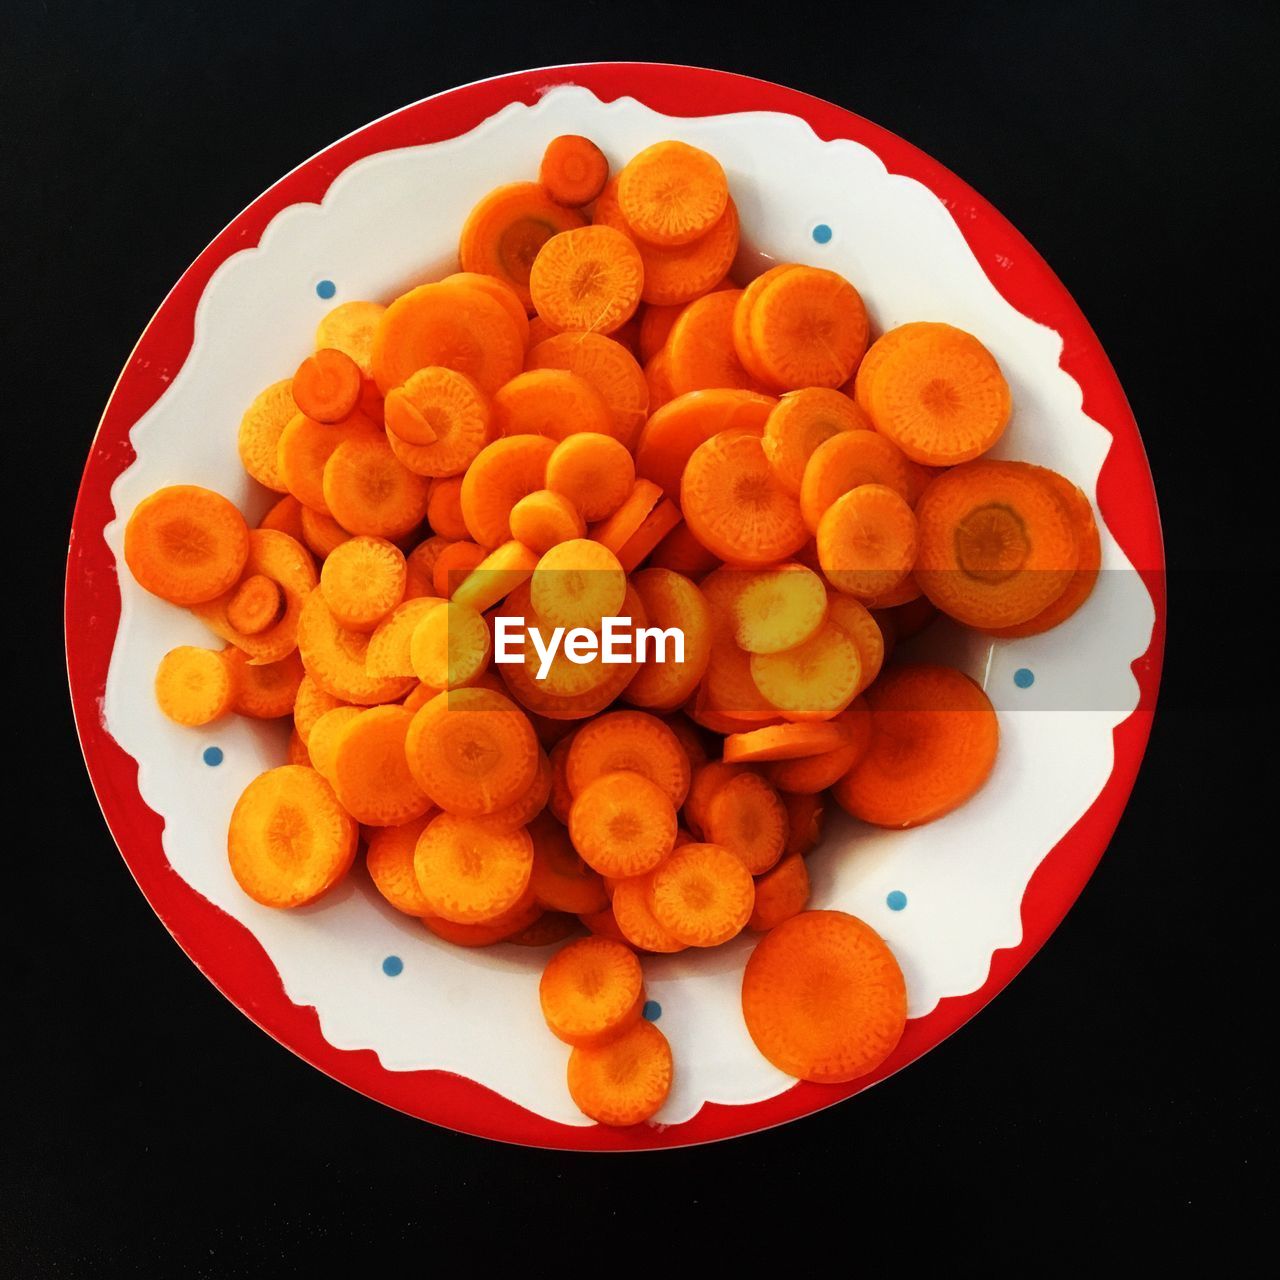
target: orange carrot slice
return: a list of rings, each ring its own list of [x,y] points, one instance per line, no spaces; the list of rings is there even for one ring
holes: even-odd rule
[[[717,946],[737,935],[746,925],[754,908],[755,888],[750,874],[735,853],[715,843],[689,843],[677,849],[652,873],[648,894],[654,917],[672,936],[687,945],[701,947]]]
[[[590,203],[599,195],[608,179],[609,171],[608,161],[601,149],[589,139],[578,135],[562,135],[553,139],[544,151],[539,170],[539,182],[552,200],[561,205],[579,207]]]
[[[293,376],[291,387],[293,399],[299,411],[315,421],[333,423],[343,420],[355,409],[361,393],[362,377],[360,368],[350,356],[338,349],[324,348],[305,358]]]
[[[559,331],[611,333],[622,326],[637,309],[643,285],[644,269],[639,251],[627,236],[607,226],[597,225],[563,232],[549,239],[539,251],[529,274],[530,295],[539,314]]]
[[[617,196],[623,215],[634,232],[654,245],[667,246],[685,245],[706,234],[723,214],[728,202],[728,183],[723,168],[713,155],[682,142],[665,140],[642,150],[625,165],[619,174]]]
[[[576,797],[600,776],[621,771],[628,771],[642,775],[660,787],[676,809],[684,803],[690,783],[690,763],[674,732],[658,717],[637,711],[617,711],[597,718],[576,733],[566,761],[566,780],[571,794]]]
[[[774,868],[755,880],[755,905],[747,926],[753,931],[765,933],[804,910],[810,898],[810,881],[805,860],[798,854],[792,854],[783,858]]]
[[[902,584],[916,563],[918,540],[915,514],[898,493],[883,485],[862,485],[839,497],[822,516],[817,533],[818,558],[826,579],[838,590],[864,600],[883,598]]]
[[[644,372],[630,351],[613,337],[591,332],[567,332],[553,335],[531,347],[526,358],[527,369],[562,369],[581,377],[599,392],[609,409],[611,422],[608,432],[629,449],[644,424],[649,406],[649,391]]]
[[[638,876],[660,864],[675,844],[676,812],[667,793],[649,778],[633,772],[616,772],[597,777],[577,795],[571,807],[569,829],[574,846],[589,865],[602,874],[617,876]]]
[[[652,1023],[640,1020],[616,1038],[598,1046],[573,1048],[567,1070],[568,1089],[574,1102],[585,1115],[601,1124],[622,1127],[642,1123],[652,1118],[659,1110],[669,1094],[672,1078],[672,1054],[666,1038]]]
[[[415,871],[420,889],[431,910],[431,915],[458,924],[483,924],[514,910],[526,896],[533,862],[533,844],[525,829],[503,830],[485,818],[463,817],[446,812],[433,817],[420,836],[415,849]]]
[[[543,1016],[553,1035],[573,1046],[599,1045],[623,1033],[639,1020],[644,1001],[643,976],[639,960],[629,947],[607,938],[591,937],[564,946],[546,965],[539,984],[539,997]]]

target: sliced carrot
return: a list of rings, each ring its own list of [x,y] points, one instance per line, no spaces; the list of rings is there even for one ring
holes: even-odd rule
[[[665,723],[672,730],[689,760],[691,772],[703,766],[708,760],[707,747],[700,729],[682,714],[673,714],[663,718]]]
[[[936,607],[967,625],[982,628],[1017,626],[1037,616],[1065,592],[1080,564],[1080,549],[1073,509],[1056,488],[1033,470],[1016,464],[983,460],[953,467],[931,483],[918,505],[920,544],[914,579]]]
[[[550,758],[553,770],[552,790],[549,799],[549,807],[552,813],[561,824],[567,825],[573,794],[568,785],[567,776],[567,763],[568,753],[571,748],[574,732],[571,731],[551,748]]]
[[[537,948],[543,948],[555,945],[576,933],[580,933],[583,927],[577,916],[567,913],[545,912],[534,921],[507,939],[513,945]]]
[[[516,587],[531,578],[540,557],[521,542],[513,539],[503,544],[487,555],[454,590],[451,597],[454,602],[481,611],[487,610],[502,600]]]
[[[873,717],[870,747],[861,760],[834,788],[835,799],[851,814],[880,827],[911,827],[933,820],[957,808],[981,788],[993,768],[998,742],[998,723],[989,699],[974,681],[957,670],[933,665],[908,665],[889,668],[865,695]]]
[[[392,538],[403,536],[422,522],[426,514],[430,493],[428,482],[421,476],[409,470],[397,459],[386,439],[380,436],[366,437],[341,443],[326,461],[323,474],[323,495],[330,513],[350,533]]]
[[[227,605],[227,617],[232,626],[242,634],[251,635],[259,633],[278,621],[284,607],[283,593],[277,583],[263,574],[250,574],[243,578],[233,591]]]
[[[810,638],[822,624],[827,612],[827,590],[821,578],[803,565],[790,563],[749,575],[734,601],[735,641],[747,653],[775,653],[792,648]]]
[[[329,459],[339,446],[351,440],[378,439],[382,433],[369,419],[357,411],[341,423],[329,425],[320,423],[298,413],[285,428],[280,437],[277,456],[279,474],[288,491],[307,507],[322,514],[330,514],[323,487],[324,470]]]
[[[427,614],[444,603],[439,597],[422,596],[400,603],[377,624],[372,633],[365,654],[365,665],[369,675],[381,677],[393,676],[406,677],[414,674],[411,651],[412,639],[416,627]]]
[[[469,535],[462,513],[460,500],[462,476],[454,476],[432,479],[429,484],[428,501],[426,515],[427,523],[434,532],[452,541],[467,539]]]
[[[822,387],[811,387],[784,394],[768,417],[763,438],[764,451],[780,482],[787,491],[801,496],[803,506],[802,482],[810,460],[821,445],[839,433],[871,429],[870,421],[851,399],[839,391]]]
[[[600,875],[585,863],[573,846],[566,829],[549,815],[542,815],[530,823],[529,830],[534,846],[534,862],[531,877],[532,890],[537,901],[549,910],[569,912],[575,915],[587,915],[607,909],[608,901]]]
[[[643,286],[644,268],[639,251],[626,235],[608,226],[596,225],[562,232],[544,243],[531,269],[529,279],[530,293],[538,313],[559,331],[611,333],[622,326],[636,310]]]
[[[589,1047],[575,1047],[570,1054],[567,1072],[568,1089],[575,1104],[585,1115],[599,1123],[623,1128],[648,1121],[660,1110],[670,1091],[673,1072],[671,1050],[666,1038],[654,1024],[641,1019],[619,1036],[601,1045]]]
[[[767,932],[806,909],[810,895],[810,880],[804,858],[798,854],[790,854],[782,859],[775,867],[755,880],[755,905],[747,926],[754,932]]]
[[[366,866],[375,887],[385,900],[398,911],[420,918],[430,914],[430,907],[418,884],[414,863],[417,841],[432,815],[428,813],[396,826],[384,826],[375,831],[369,840],[366,856]]]
[[[718,389],[692,392],[671,400],[651,415],[640,436],[635,453],[637,475],[659,484],[668,498],[678,502],[681,495],[681,480],[691,455],[704,442],[721,433],[741,430],[762,434],[769,416],[777,402],[772,397],[741,389]]]
[[[297,411],[293,400],[291,379],[283,379],[272,384],[257,396],[243,415],[238,432],[237,447],[242,464],[249,475],[267,488],[277,492],[284,492],[286,487],[278,469],[278,448],[280,436]]]
[[[297,621],[297,645],[306,670],[326,692],[346,702],[359,705],[372,705],[391,701],[404,695],[414,684],[414,678],[372,676],[367,670],[365,663],[371,636],[342,626],[327,605],[322,591],[316,590],[307,597]]]
[[[686,244],[675,246],[659,246],[638,237],[627,221],[618,199],[618,183],[616,179],[608,184],[596,202],[593,217],[595,224],[609,226],[634,237],[644,266],[643,302],[660,306],[686,304],[709,292],[726,276],[738,252],[740,236],[740,223],[737,209],[731,197],[727,199],[723,213],[704,234]]]
[[[682,523],[680,509],[672,502],[664,497],[646,516],[635,532],[624,544],[618,554],[619,562],[627,573],[631,573],[643,563],[669,533]]]
[[[430,801],[409,770],[405,750],[405,741],[414,713],[399,705],[375,707],[363,712],[342,728],[335,744],[331,767],[331,781],[342,806],[358,821],[371,826],[397,826],[424,815],[431,806]]]
[[[858,764],[869,748],[872,731],[872,720],[869,708],[864,699],[858,698],[831,722],[823,722],[823,727],[834,727],[842,734],[842,740],[832,748],[793,759],[781,759],[766,768],[767,779],[779,790],[799,794],[816,794],[831,786]]]
[[[510,284],[494,275],[471,271],[463,271],[444,277],[442,282],[461,284],[476,288],[490,296],[502,306],[514,323],[522,343],[527,347],[529,340],[529,320],[524,300]]]
[[[407,580],[406,558],[394,544],[382,538],[359,536],[345,541],[327,557],[321,570],[320,587],[330,611],[341,626],[357,631],[373,631],[402,601]]]
[[[702,824],[705,840],[730,850],[751,875],[762,874],[777,862],[785,846],[787,834],[787,815],[779,796],[770,784],[754,772],[745,772],[724,783],[708,801]]]
[[[630,539],[638,533],[646,519],[662,498],[662,490],[651,481],[641,479],[636,481],[630,493],[610,516],[590,529],[590,539],[598,542],[616,556],[620,553]]]
[[[669,932],[654,916],[650,894],[653,872],[619,879],[613,889],[610,910],[612,918],[623,939],[642,950],[660,954],[671,954],[685,949],[686,945]]]
[[[836,434],[818,446],[805,465],[800,490],[801,509],[807,528],[816,533],[823,515],[840,496],[862,485],[873,484],[889,487],[906,498],[910,485],[907,460],[891,441],[871,430],[851,429]]]
[[[689,792],[683,809],[685,821],[698,837],[703,834],[709,804],[713,796],[730,780],[748,771],[746,766],[717,760],[712,760],[693,771]]]
[[[779,485],[765,457],[759,436],[743,431],[723,432],[700,444],[690,456],[682,478],[680,505],[687,524],[701,543],[725,560],[744,565],[767,565],[790,557],[808,537],[797,500]]]
[[[496,436],[513,436],[525,434],[543,435],[561,441],[579,432],[609,432],[613,421],[608,406],[599,392],[584,379],[563,369],[542,368],[519,374],[497,392],[493,400],[493,421]]]
[[[433,571],[433,590],[438,597],[445,599],[451,598],[455,590],[462,585],[487,557],[488,553],[486,549],[471,541],[457,541],[451,543],[438,554]]]
[[[234,694],[231,707],[235,713],[256,719],[277,719],[292,713],[304,672],[301,661],[296,651],[274,663],[253,665],[245,653],[229,645],[221,656],[231,673]]]
[[[195,727],[211,723],[232,709],[235,694],[234,673],[219,652],[193,646],[182,646],[169,651],[159,663],[154,683],[155,696],[161,711],[170,719],[180,724]]]
[[[634,772],[617,772],[598,776],[576,795],[570,813],[569,833],[575,847],[588,864],[602,874],[617,876],[638,876],[658,865],[673,849],[677,827],[675,811],[667,792],[647,777]]]
[[[466,284],[438,282],[419,286],[393,301],[379,322],[372,349],[372,367],[375,380],[384,396],[405,382],[418,370],[431,366],[445,366],[469,377],[484,394],[490,395],[522,369],[524,350],[523,337],[504,306],[484,291]]]
[[[708,232],[723,214],[728,202],[728,182],[720,162],[707,152],[683,142],[665,140],[642,150],[623,167],[618,178],[617,199],[628,224],[637,235],[653,244],[670,247],[690,243]]]
[[[860,486],[840,496],[823,514],[817,533],[818,558],[827,581],[837,590],[865,601],[882,598],[902,584],[916,563],[918,542],[916,517],[900,494],[885,486],[871,484]]]
[[[462,488],[462,508],[471,537],[483,547],[496,547],[511,539],[510,512],[517,502],[528,494],[545,487],[546,464],[555,446],[555,441],[540,435],[522,435],[495,440],[484,448],[467,469]]]
[[[372,377],[372,344],[378,323],[386,308],[382,304],[370,301],[351,301],[335,307],[320,321],[315,334],[316,350],[335,349],[342,352],[355,362],[366,379]]]
[[[491,403],[469,376],[451,369],[435,366],[414,371],[402,386],[393,389],[387,396],[386,407],[388,440],[401,462],[418,474],[436,477],[462,473],[493,435]]]
[[[591,332],[567,332],[554,335],[538,343],[530,349],[526,358],[526,367],[531,370],[562,369],[581,377],[599,392],[609,409],[611,422],[609,433],[630,449],[644,424],[649,406],[649,391],[644,372],[630,351],[613,337]]]
[[[824,622],[823,626],[803,644],[782,653],[751,655],[750,668],[752,680],[764,699],[787,718],[796,720],[829,719],[850,705],[860,681],[860,662],[856,646],[844,631],[832,622]]]
[[[316,421],[331,424],[345,419],[356,407],[361,394],[362,376],[360,368],[350,356],[338,349],[322,348],[304,359],[293,376],[291,384],[292,397],[299,412]]]
[[[644,371],[650,412],[654,412],[675,398],[674,388],[671,381],[669,355],[665,348],[650,359],[644,367]]]
[[[585,536],[586,522],[577,507],[565,495],[543,488],[526,495],[512,507],[509,519],[511,535],[539,556],[562,542]]]
[[[741,290],[725,290],[710,293],[686,306],[673,326],[666,345],[672,389],[677,396],[701,389],[734,388],[763,392],[765,388],[741,365],[733,341],[733,320]]]
[[[441,809],[464,816],[481,816],[512,804],[532,786],[538,769],[539,749],[534,731],[524,713],[506,697],[487,688],[468,688],[441,693],[416,712],[405,744],[410,767],[421,786]]]
[[[307,745],[295,728],[290,734],[286,750],[286,764],[310,766],[311,762]]]
[[[644,1001],[644,982],[640,962],[631,948],[607,938],[591,937],[566,945],[546,965],[539,984],[540,1007],[548,1027],[558,1039],[575,1046],[599,1045],[621,1034],[639,1020]]]
[[[872,1072],[893,1052],[905,1030],[907,1007],[904,978],[892,952],[875,931],[857,918],[837,911],[804,911],[779,924],[760,941],[747,962],[742,989],[743,1012],[748,1031],[760,1052],[777,1068],[797,1078],[826,1083],[846,1082]]]
[[[529,336],[526,349],[531,349],[540,343],[554,336],[558,336],[558,332],[540,316],[534,314],[529,320]]]
[[[730,735],[724,742],[724,763],[753,763],[771,761],[789,762],[797,758],[812,757],[844,746],[848,738],[846,730],[837,722],[821,721],[783,724]]]
[[[783,791],[781,797],[788,814],[788,837],[784,856],[805,855],[812,851],[821,841],[825,815],[825,802],[822,794],[795,793]]]
[[[539,182],[553,201],[560,205],[579,207],[590,203],[599,195],[608,179],[609,171],[608,161],[601,149],[589,139],[578,135],[561,135],[551,140],[543,154],[539,171]]]
[[[491,652],[491,635],[484,617],[472,606],[451,601],[439,608],[427,612],[416,625],[411,640],[410,651],[414,674],[423,682],[439,689],[453,689],[474,683],[487,668]]]
[[[612,514],[632,492],[635,480],[634,463],[628,449],[612,436],[592,431],[585,431],[563,438],[547,460],[546,487],[567,497],[587,521],[599,521]]]
[[[484,818],[458,816],[447,812],[433,816],[417,841],[414,864],[419,886],[433,916],[460,924],[484,924],[518,906],[528,890],[533,860],[533,843],[525,829],[503,830]]]
[[[690,784],[690,768],[688,758],[672,730],[658,717],[636,711],[617,711],[597,718],[576,732],[566,763],[566,780],[571,794],[576,797],[598,778],[606,774],[627,771],[642,775],[660,787],[677,809],[683,804]]]
[[[828,619],[846,633],[853,642],[858,652],[860,674],[856,691],[861,694],[878,676],[886,655],[886,644],[880,625],[864,604],[850,596],[832,592],[828,602]]]
[[[311,730],[322,715],[329,711],[347,704],[325,691],[309,674],[304,674],[296,692],[293,710],[295,727],[305,743],[309,737]]]
[[[687,945],[702,947],[717,946],[740,933],[746,925],[754,907],[755,887],[751,876],[737,854],[716,843],[689,843],[676,850],[651,875],[649,889],[649,900],[654,917],[672,936]]]
[[[922,591],[913,574],[907,574],[895,588],[881,595],[869,598],[865,601],[867,608],[883,616],[884,611],[893,609],[921,598]]]
[[[575,539],[556,545],[541,557],[530,581],[531,604],[538,617],[554,627],[598,629],[603,618],[618,616],[626,593],[626,576],[614,554],[599,543],[590,539]]]
[[[748,326],[750,347],[759,367],[771,384],[784,391],[810,387],[838,387],[847,382],[866,350],[870,327],[864,303],[854,286],[833,271],[800,265],[768,282],[750,307]]]
[[[284,533],[300,542],[304,542],[303,523],[302,517],[304,509],[294,496],[286,494],[268,510],[259,522],[258,528],[272,530]]]
[[[160,489],[138,504],[125,527],[124,558],[136,581],[149,592],[177,605],[193,605],[216,599],[238,582],[249,558],[251,536],[242,514],[224,497],[199,486],[179,485]]]
[[[684,308],[684,304],[669,306],[646,305],[642,314],[639,339],[639,354],[642,361],[646,362],[653,358],[665,346],[671,330]]]
[[[483,197],[469,213],[461,232],[459,255],[463,270],[495,276],[513,289],[527,310],[532,310],[529,282],[530,269],[541,248],[555,234],[584,225],[581,213],[556,204],[536,182],[517,182],[500,186]]]
[[[660,652],[654,642],[646,649],[646,660],[626,688],[626,700],[640,707],[669,710],[681,705],[693,692],[705,673],[711,658],[712,637],[710,611],[704,596],[688,578],[667,569],[647,569],[633,575],[632,585],[643,601],[648,615],[648,626],[662,630],[678,629],[683,636],[683,659],[676,661],[671,646]]]
[[[682,520],[662,539],[649,558],[649,567],[667,569],[695,579],[699,578],[721,565],[720,560],[703,546]]]
[[[364,708],[347,704],[341,704],[320,716],[312,727],[307,743],[309,759],[312,766],[332,785],[333,779],[333,764],[342,731],[363,713]]]
[[[316,511],[309,507],[302,507],[300,521],[302,532],[302,539],[309,550],[321,561],[326,560],[336,548],[352,538],[352,534],[341,526],[332,516]]]
[[[288,908],[314,901],[345,876],[354,858],[358,841],[357,822],[342,808],[329,784],[314,769],[290,764],[262,773],[249,784],[233,808],[228,831],[228,852],[233,876],[247,895],[265,906]]]
[[[407,709],[415,712],[443,691],[420,681],[402,700],[401,705]]]
[[[910,459],[925,465],[951,466],[975,458],[993,446],[1003,433],[1012,413],[1009,386],[991,354],[975,336],[947,324],[919,321],[890,331],[876,342],[855,382],[855,397],[880,432],[895,442]]]
[[[794,269],[800,264],[790,263],[780,263],[764,271],[749,282],[739,298],[736,306],[733,325],[733,340],[738,357],[744,368],[748,369],[757,380],[765,383],[768,379],[768,371],[761,363],[752,346],[750,334],[750,317],[757,300],[765,288],[781,275]]]
[[[523,900],[509,911],[483,923],[475,924],[462,924],[429,915],[423,918],[423,923],[432,934],[453,945],[465,947],[483,947],[514,940],[517,935],[534,924],[541,914],[541,908],[531,901]]]

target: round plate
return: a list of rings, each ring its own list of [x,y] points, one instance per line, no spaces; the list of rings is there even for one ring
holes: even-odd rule
[[[456,89],[398,111],[337,142],[277,182],[213,241],[180,279],[140,338],[108,405],[87,463],[72,526],[66,596],[68,667],[80,740],[99,802],[127,864],[156,912],[194,962],[250,1018],[307,1061],[380,1102],[461,1131],[532,1145],[585,1149],[632,1149],[688,1145],[752,1132],[826,1107],[893,1073],[939,1043],[1000,991],[1042,944],[1076,898],[1113,833],[1145,750],[1159,677],[1164,628],[1163,555],[1155,496],[1137,428],[1105,353],[1063,286],[1018,232],[963,182],[906,142],[841,108],[777,85],[713,70],[646,64],[597,64],[523,72]],[[921,833],[859,833],[838,824],[815,868],[815,903],[853,908],[887,936],[907,970],[912,1015],[900,1047],[875,1075],[840,1087],[796,1084],[761,1066],[742,1030],[735,995],[746,939],[720,963],[657,962],[651,982],[685,1077],[682,1094],[652,1125],[621,1131],[586,1124],[563,1103],[563,1076],[510,1061],[512,1044],[545,1043],[532,994],[544,953],[447,952],[377,906],[359,884],[302,912],[256,916],[226,888],[219,832],[241,777],[280,759],[282,737],[261,725],[219,730],[229,764],[199,736],[159,723],[141,678],[190,622],[117,578],[120,520],[143,491],[180,479],[220,488],[254,513],[266,498],[218,469],[235,462],[227,431],[191,432],[192,403],[222,424],[216,388],[230,379],[237,404],[296,364],[313,320],[339,300],[384,294],[448,268],[447,254],[425,249],[415,262],[395,240],[417,226],[450,240],[463,212],[488,186],[529,173],[546,138],[567,130],[595,136],[617,161],[657,137],[686,136],[725,158],[748,236],[771,255],[848,270],[882,327],[914,317],[970,322],[1010,371],[1018,413],[1004,451],[1061,468],[1094,495],[1104,528],[1104,578],[1129,585],[1086,611],[1070,636],[994,646],[939,632],[949,659],[980,675],[1001,711],[1009,763],[980,800]],[[470,998],[428,1011],[442,1029],[434,1047],[396,1036],[423,1016],[422,991],[440,988],[444,965]],[[252,318],[291,282],[300,288],[270,324],[286,336],[273,345],[252,333]],[[461,1029],[491,991],[497,1016],[470,1040]],[[933,853],[941,842],[978,853],[942,872]],[[358,976],[334,959],[345,939],[360,942]],[[415,994],[412,969],[418,960],[430,983]]]

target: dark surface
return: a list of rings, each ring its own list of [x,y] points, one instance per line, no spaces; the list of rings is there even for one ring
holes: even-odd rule
[[[1263,5],[867,6],[746,13],[698,28],[686,6],[597,4],[567,7],[260,5],[196,15],[182,5],[21,3],[6,6],[0,81],[8,175],[4,272],[10,490],[29,513],[13,532],[32,583],[9,615],[22,708],[11,706],[7,744],[19,751],[4,952],[9,1115],[0,1147],[0,1273],[268,1274],[355,1246],[370,1273],[382,1248],[410,1241],[410,1266],[441,1265],[456,1244],[476,1263],[508,1240],[537,1271],[584,1257],[671,1266],[675,1233],[691,1222],[717,1251],[776,1244],[807,1264],[833,1251],[853,1272],[870,1247],[913,1258],[927,1244],[1006,1268],[1112,1231],[1238,1240],[1257,1204],[1261,1077],[1249,1013],[1265,998],[1247,946],[1263,929],[1258,867],[1273,841],[1258,747],[1266,658],[1253,510],[1275,506],[1258,484],[1275,398],[1261,395],[1267,331],[1255,323],[1274,205],[1265,189],[1277,121]],[[404,103],[468,80],[530,65],[616,57],[710,64],[782,81],[852,108],[913,141],[971,182],[1031,239],[1074,293],[1116,364],[1146,438],[1161,500],[1172,576],[1172,636],[1161,710],[1142,776],[1108,855],[1064,925],[1011,988],[951,1041],[893,1081],[827,1113],[729,1146],[629,1159],[522,1151],[442,1132],[375,1105],[302,1064],[252,1026],[181,956],[115,855],[75,749],[60,662],[59,586],[75,486],[100,409],[138,333],[191,257],[260,190],[329,141]],[[1035,1232],[1034,1254],[1014,1249],[1009,1226]]]

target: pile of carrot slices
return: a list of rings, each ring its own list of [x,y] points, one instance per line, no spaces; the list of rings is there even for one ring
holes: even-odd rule
[[[160,710],[180,725],[205,726],[228,713],[293,722],[286,761],[252,781],[231,813],[227,848],[235,878],[254,901],[283,909],[313,902],[347,874],[358,854],[385,901],[455,946],[557,946],[540,983],[546,1025],[569,1046],[568,1089],[585,1115],[614,1126],[652,1118],[672,1086],[672,1050],[644,1010],[642,956],[720,946],[746,930],[761,937],[745,969],[742,1006],[748,1032],[769,1062],[803,1080],[848,1081],[875,1070],[896,1047],[907,1018],[902,971],[872,928],[844,913],[810,909],[806,857],[820,842],[826,796],[866,823],[901,829],[943,817],[981,788],[997,756],[997,718],[982,688],[956,669],[890,660],[894,645],[939,616],[999,637],[1030,636],[1065,621],[1088,597],[1099,567],[1100,541],[1089,500],[1071,481],[1038,465],[987,458],[1012,418],[1009,384],[979,338],[938,320],[907,323],[878,336],[855,285],[829,269],[789,262],[738,282],[739,213],[716,157],[679,140],[655,142],[616,172],[590,139],[564,136],[549,143],[536,181],[514,181],[481,198],[461,228],[458,272],[383,302],[346,301],[320,321],[313,354],[248,406],[237,439],[245,471],[276,500],[253,529],[229,500],[193,484],[165,488],[138,505],[125,530],[125,561],[143,588],[196,614],[225,647],[178,647],[163,658],[154,685]],[[599,633],[607,617],[684,633],[683,657],[612,663],[541,657],[527,641],[514,663],[495,663],[494,617]]]

